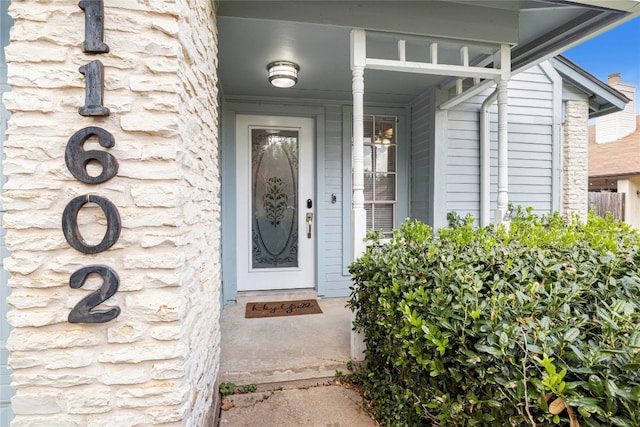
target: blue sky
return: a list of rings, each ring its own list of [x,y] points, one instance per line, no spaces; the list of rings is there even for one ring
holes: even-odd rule
[[[568,58],[604,82],[608,82],[608,75],[617,72],[621,73],[621,82],[636,84],[637,89],[636,100],[636,112],[640,115],[640,57],[640,18],[636,18],[563,53]]]

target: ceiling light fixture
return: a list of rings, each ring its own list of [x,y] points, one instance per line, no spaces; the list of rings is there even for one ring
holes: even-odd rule
[[[300,68],[297,64],[287,61],[275,61],[267,64],[268,76],[269,82],[274,86],[280,88],[289,88],[294,86],[298,80],[297,75]]]

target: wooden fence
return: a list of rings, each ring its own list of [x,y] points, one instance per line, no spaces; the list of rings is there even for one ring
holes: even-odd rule
[[[603,217],[605,216],[607,212],[611,212],[614,218],[624,222],[625,200],[625,193],[603,192],[588,192],[588,201],[590,209],[594,209],[596,214]]]

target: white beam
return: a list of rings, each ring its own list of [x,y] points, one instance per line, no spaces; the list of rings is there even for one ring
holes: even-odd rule
[[[430,63],[434,64],[434,65],[438,63],[438,44],[436,43],[431,43],[430,46]]]
[[[413,73],[435,75],[440,75],[471,78],[493,79],[501,75],[500,70],[491,69],[489,68],[457,65],[427,63],[407,61],[403,62],[395,60],[390,60],[371,58],[367,58],[366,63],[366,69],[389,71],[408,72]]]

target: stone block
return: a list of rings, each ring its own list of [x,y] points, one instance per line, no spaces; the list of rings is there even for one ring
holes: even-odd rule
[[[152,58],[145,61],[145,65],[151,72],[156,73],[168,73],[175,74],[179,69],[178,65],[178,61],[172,60],[168,60],[160,58]]]
[[[130,190],[134,201],[135,205],[139,207],[177,207],[179,204],[180,194],[179,196],[180,189],[175,183],[167,184],[163,184],[155,183],[136,186],[132,186]]]
[[[44,89],[84,88],[84,77],[75,69],[66,69],[58,67],[35,66],[32,64],[24,64],[12,63],[10,67],[10,72],[8,78],[8,84],[14,88],[27,87],[36,87]]]
[[[177,114],[179,113],[181,102],[180,98],[177,94],[165,93],[156,94],[154,93],[149,93],[145,98],[143,106],[145,110],[153,112],[164,112]]]
[[[17,309],[25,309],[46,307],[53,302],[58,302],[61,296],[57,293],[48,293],[44,294],[38,293],[34,293],[28,290],[24,290],[14,290],[6,299],[7,303],[11,306]]]
[[[15,237],[5,243],[7,247],[10,251],[16,250],[29,251],[37,252],[38,251],[51,251],[68,247],[68,244],[60,231],[54,235],[50,233],[44,234],[38,234],[34,233],[26,234],[22,234],[21,237]]]
[[[125,52],[129,54],[141,54],[144,56],[155,56],[173,58],[177,57],[179,49],[178,44],[167,37],[160,40],[160,38],[139,38],[123,37],[121,38],[112,38],[109,43],[112,52]]]
[[[148,322],[167,322],[176,321],[181,318],[183,308],[181,299],[177,297],[175,292],[170,292],[158,290],[151,292],[144,292],[126,296],[126,301],[127,313],[130,318],[142,320]]]
[[[66,400],[68,413],[73,414],[88,414],[105,413],[111,411],[113,406],[112,399],[113,401],[111,389],[107,387],[93,386],[95,387],[85,387],[75,390],[65,391]]]
[[[180,339],[181,335],[181,328],[178,324],[173,326],[158,326],[151,328],[150,334],[154,339],[162,341],[169,341],[176,340]]]
[[[162,362],[160,363],[155,363],[152,368],[152,378],[158,380],[177,379],[183,377],[185,372],[184,368],[184,364],[177,362]]]
[[[23,156],[17,157],[11,161],[6,161],[3,163],[4,173],[14,175],[4,186],[4,190],[19,190],[23,191],[38,190],[44,193],[44,190],[51,190],[60,191],[62,188],[62,183],[50,180],[32,180],[30,175],[43,170],[43,159],[48,156],[43,156],[41,148],[32,154],[37,158],[29,159]],[[28,151],[26,147],[22,152]],[[29,217],[33,216],[30,213]]]
[[[174,116],[163,117],[159,117],[156,115],[143,115],[139,114],[134,114],[124,115],[120,117],[120,126],[124,131],[135,132],[141,132],[164,137],[173,137],[178,135],[178,124]]]
[[[146,410],[145,413],[149,415],[154,423],[155,424],[162,424],[174,422],[178,422],[182,420],[187,412],[185,406],[179,406],[177,407],[155,408]]]
[[[12,374],[12,385],[14,388],[21,387],[43,387],[64,388],[82,385],[92,384],[96,381],[94,376],[73,374],[48,374],[44,373],[32,374],[25,374],[17,371]]]
[[[173,234],[153,234],[145,234],[140,240],[140,246],[143,248],[151,248],[161,246],[171,247],[175,247],[180,246],[184,244],[184,238],[180,236]]]
[[[180,12],[181,12],[177,5],[175,0],[157,0],[150,2],[138,2],[122,3],[124,4],[117,3],[110,7],[114,7],[114,14],[120,9],[125,12],[134,15],[130,12],[144,12],[145,15],[153,15],[148,12],[154,12],[154,14],[159,14],[178,18]]]
[[[182,178],[184,173],[180,167],[173,162],[162,162],[158,161],[154,162],[136,162],[129,161],[121,163],[118,173],[119,176],[124,177],[141,180],[151,181],[152,180],[177,180]]]
[[[47,369],[60,369],[67,368],[72,369],[84,367],[91,365],[95,359],[94,353],[88,350],[67,349],[63,351],[50,350],[46,351],[23,352],[21,351],[15,351],[11,353],[7,364],[14,369],[20,369],[37,367],[41,366]]]
[[[18,93],[9,91],[3,94],[3,99],[5,107],[8,111],[20,111],[41,112],[45,113],[52,112],[54,108],[54,105],[50,97],[44,95],[44,94],[22,92],[18,97]]]
[[[130,89],[134,92],[151,92],[157,94],[158,92],[179,93],[180,89],[179,82],[175,76],[173,75],[162,77],[151,75],[134,75],[129,78]]]
[[[69,327],[64,329],[54,328],[16,328],[11,331],[7,344],[7,348],[11,351],[41,350],[58,348],[59,349],[78,347],[94,346],[101,343],[100,334],[94,330]]]
[[[181,281],[177,273],[173,272],[148,272],[142,276],[143,284],[144,282],[147,287],[152,288],[175,287],[180,285]]]
[[[73,417],[67,416],[56,416],[38,417],[31,416],[27,417],[18,417],[11,422],[11,427],[44,427],[42,426],[51,427],[80,427],[82,424],[78,420]]]
[[[129,365],[116,364],[112,365],[104,365],[104,371],[100,378],[101,382],[106,385],[129,385],[142,384],[148,382],[151,378],[149,370],[137,365]]]
[[[163,19],[157,18],[152,20],[151,24],[151,28],[158,30],[169,36],[176,37],[179,31],[178,22],[174,19],[169,18],[164,16]]]
[[[59,309],[54,311],[46,310],[41,309],[37,311],[35,309],[27,310],[19,310],[15,309],[9,311],[6,316],[9,323],[11,325],[15,328],[32,327],[39,327],[66,322],[68,313]]]
[[[44,259],[44,255],[38,255],[31,253],[14,251],[9,257],[4,259],[4,267],[8,272],[26,275],[35,272],[42,264]]]
[[[122,412],[124,411],[119,411],[116,413],[111,413],[99,415],[91,415],[86,417],[86,427],[100,427],[111,426],[115,427],[124,426],[131,427],[144,426],[148,426],[152,423],[148,416],[136,411]]]
[[[68,49],[62,47],[58,47],[54,44],[48,43],[40,43],[36,45],[32,43],[27,44],[19,42],[14,42],[5,47],[5,54],[9,62],[14,63],[40,63],[44,62],[55,63],[61,63],[67,61]]]
[[[12,411],[17,415],[28,415],[51,414],[56,414],[62,411],[61,396],[61,392],[50,392],[41,391],[34,393],[17,393],[11,400]]]
[[[59,255],[48,260],[47,266],[50,271],[70,276],[71,274],[79,269],[84,267],[90,263],[86,257],[87,256],[75,251],[67,251],[73,255]],[[108,263],[106,259],[102,259],[100,263]],[[66,285],[68,285],[68,276],[66,279]]]
[[[130,343],[139,341],[143,339],[145,335],[146,328],[140,324],[132,323],[125,323],[114,326],[108,328],[107,331],[108,336],[107,341],[110,343]]]
[[[59,196],[52,194],[44,194],[38,191],[33,191],[7,190],[2,197],[2,203],[4,208],[8,210],[19,211],[29,210],[30,211],[44,209],[49,209],[52,207],[53,203],[57,201]]]
[[[112,96],[105,98],[105,105],[110,109],[111,114],[124,113],[131,112],[135,101],[131,96]]]
[[[123,228],[127,228],[131,229],[151,227],[176,227],[181,224],[181,220],[179,212],[173,209],[164,208],[150,209],[126,209],[119,209],[121,216]]]
[[[120,389],[116,394],[116,398],[117,406],[121,408],[137,408],[178,405],[182,402],[183,393],[178,383],[174,382],[162,382],[135,388],[131,387]]]
[[[106,350],[98,356],[98,360],[103,363],[139,363],[145,361],[164,360],[184,357],[184,349],[179,343],[173,344],[151,345],[126,346],[115,350]]]
[[[127,257],[124,261],[124,268],[133,270],[134,269],[177,269],[184,265],[185,259],[183,254],[174,252],[162,251],[160,248],[155,252],[151,258],[149,255],[134,255]]]

